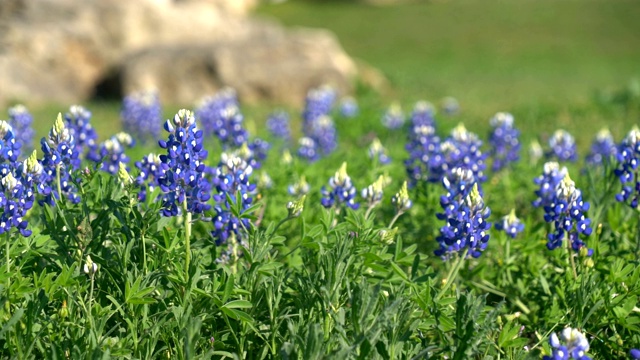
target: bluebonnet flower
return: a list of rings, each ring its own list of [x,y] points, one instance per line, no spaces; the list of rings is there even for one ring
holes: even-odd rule
[[[537,140],[533,140],[530,144],[529,149],[529,155],[530,163],[533,165],[537,164],[540,159],[544,156],[543,150],[540,144]]]
[[[347,166],[346,161],[329,181],[328,186],[329,187],[323,186],[321,190],[322,197],[321,202],[325,208],[330,208],[334,207],[339,209],[344,205],[349,207],[355,210],[359,208],[359,204],[355,202],[355,198],[357,190],[352,183],[351,179],[347,173]]]
[[[550,337],[549,342],[553,350],[552,356],[544,356],[542,360],[566,360],[570,359],[585,360],[591,360],[591,358],[586,355],[589,349],[589,344],[586,336],[576,329],[566,328],[561,332],[559,338],[556,333],[552,333]]]
[[[131,148],[135,143],[132,137],[128,134],[124,132],[120,132],[102,143],[99,148],[99,152],[102,159],[101,169],[113,175],[118,174],[119,163],[127,164],[129,160],[125,153],[125,148]]]
[[[244,238],[243,229],[249,229],[251,225],[250,220],[245,217],[237,218],[232,211],[232,207],[239,205],[241,210],[240,216],[251,207],[256,188],[255,184],[250,183],[250,177],[253,171],[252,167],[241,158],[236,155],[223,153],[221,159],[219,166],[215,169],[214,177],[212,183],[215,187],[214,193],[213,197],[216,203],[214,207],[215,215],[213,219],[214,229],[212,232],[216,245],[220,245],[226,243],[231,236],[240,241]],[[239,194],[241,204],[235,203]]]
[[[329,116],[330,114],[336,98],[336,93],[334,89],[328,86],[322,86],[315,89],[311,89],[307,94],[305,101],[305,106],[302,114],[303,122],[303,132],[309,136],[314,122],[320,117],[325,116]]]
[[[14,168],[20,154],[21,143],[16,139],[12,126],[8,122],[0,120],[0,167],[1,169],[0,174],[5,174],[9,169]]]
[[[553,135],[549,139],[549,144],[550,150],[546,154],[546,158],[555,158],[559,161],[568,161],[575,162],[577,159],[577,146],[573,137],[573,136],[564,130],[556,130]]]
[[[239,104],[235,90],[229,88],[225,88],[215,94],[215,95],[204,98],[196,110],[195,115],[201,126],[205,136],[217,135],[218,137],[221,131],[226,132],[226,119],[223,118],[223,113],[229,108],[239,108]]]
[[[377,180],[367,187],[362,190],[361,193],[362,198],[366,201],[368,207],[372,208],[379,204],[382,200],[384,187],[385,187],[387,182],[384,175],[380,175]]]
[[[453,115],[459,112],[460,108],[460,106],[458,100],[453,97],[448,96],[450,97],[445,97],[442,101],[441,106],[444,112],[449,115]]]
[[[140,189],[138,196],[138,201],[146,201],[148,191],[153,192],[159,185],[158,180],[164,176],[164,172],[161,161],[159,156],[153,153],[150,153],[139,161],[135,163],[135,167],[139,169],[139,174],[135,181]]]
[[[441,197],[440,202],[444,212],[437,214],[438,219],[446,221],[445,225],[440,230],[440,235],[436,238],[440,247],[434,253],[445,260],[449,259],[454,254],[461,254],[466,250],[471,257],[478,258],[486,248],[489,238],[490,223],[486,221],[490,214],[490,209],[485,205],[476,180],[471,169],[455,168],[452,172],[452,180],[445,177],[443,181],[447,194]]]
[[[317,118],[312,122],[306,135],[313,139],[318,146],[318,149],[325,155],[334,151],[337,146],[337,132],[332,118],[326,115],[324,115]]]
[[[284,111],[278,111],[271,114],[268,118],[266,124],[269,131],[274,137],[282,139],[286,141],[290,140],[291,136],[290,131],[290,121],[289,114]]]
[[[123,101],[123,106],[120,115],[123,125],[124,131],[130,134],[143,143],[148,139],[155,140],[159,138],[162,125],[162,110],[159,97],[157,91],[143,91],[137,92],[125,97]]]
[[[378,138],[374,138],[368,149],[368,154],[369,158],[373,160],[378,162],[383,165],[389,164],[391,162],[391,158],[388,156],[386,148],[382,144]]]
[[[630,355],[633,360],[640,360],[640,349],[631,349],[630,351]]]
[[[467,130],[462,123],[452,130],[451,136],[444,141],[440,146],[440,154],[442,157],[439,162],[439,166],[431,168],[432,176],[436,177],[441,180],[445,177],[452,176],[451,171],[456,168],[463,168],[471,170],[476,181],[480,183],[486,180],[484,173],[486,166],[485,162],[487,155],[481,152],[482,142],[477,135]]]
[[[157,180],[164,194],[162,211],[164,216],[177,216],[180,212],[179,208],[182,207],[184,211],[195,214],[200,214],[211,208],[207,203],[210,198],[210,185],[205,177],[206,166],[204,162],[208,154],[202,145],[203,132],[196,127],[195,118],[190,110],[181,109],[172,119],[166,121],[164,128],[169,133],[168,140],[159,140],[160,148],[166,149],[167,153],[159,156],[162,163],[163,176]]]
[[[389,129],[396,129],[401,128],[405,121],[405,116],[399,103],[394,103],[389,106],[383,115],[381,121],[384,126]]]
[[[556,189],[558,185],[567,174],[567,169],[564,167],[561,168],[557,162],[546,162],[543,167],[543,174],[534,179],[534,183],[538,186],[538,190],[535,191],[536,199],[532,204],[535,207],[545,207],[550,205],[553,201],[556,195]]]
[[[407,182],[405,181],[402,185],[400,190],[392,197],[392,203],[396,208],[396,213],[403,213],[411,209],[413,204],[409,196],[408,191]]]
[[[586,163],[592,165],[602,165],[610,162],[613,157],[614,159],[617,152],[617,147],[613,139],[612,135],[608,129],[605,128],[599,131],[592,143],[589,155],[586,158]]]
[[[76,146],[73,134],[62,119],[62,115],[59,114],[55,123],[49,133],[47,138],[41,138],[41,148],[45,156],[42,161],[43,171],[42,179],[37,185],[38,192],[45,196],[43,201],[52,206],[55,204],[55,199],[61,199],[61,195],[65,195],[67,199],[73,203],[77,203],[81,200],[77,193],[77,188],[73,183],[71,177],[71,173],[79,163],[79,152],[81,148]],[[58,193],[58,186],[62,193]]]
[[[339,107],[340,107],[340,112],[342,116],[348,118],[352,118],[356,116],[358,114],[359,110],[358,104],[354,98],[352,97],[346,97],[341,100]]]
[[[310,187],[306,180],[304,176],[301,176],[298,182],[288,186],[288,193],[293,196],[296,197],[300,197],[305,195],[309,193]]]
[[[23,236],[30,236],[32,232],[27,228],[28,222],[25,218],[28,210],[32,208],[35,199],[34,190],[35,183],[37,183],[42,172],[42,166],[38,163],[35,150],[30,157],[23,161],[22,166],[16,169],[17,177],[10,171],[0,175],[0,209],[2,209],[0,216],[0,234],[7,232],[14,228]]]
[[[231,265],[244,255],[242,248],[248,248],[249,244],[247,242],[244,238],[237,239],[234,232],[229,237],[228,242],[219,245],[224,245],[218,258],[216,258],[215,262],[220,265]]]
[[[548,235],[548,241],[547,246],[550,251],[561,246],[564,238],[567,237],[571,248],[577,252],[586,245],[579,237],[579,235],[589,236],[592,231],[591,224],[591,220],[584,215],[589,208],[589,203],[583,201],[581,191],[575,187],[575,183],[571,179],[567,172],[565,176],[555,188],[555,195],[547,206],[544,207],[545,213],[545,221],[554,224],[554,231]],[[588,248],[588,255],[591,255],[592,250]]]
[[[33,150],[33,140],[35,133],[32,127],[33,118],[24,105],[16,105],[8,109],[9,117],[9,122],[13,129],[18,142],[20,142],[22,146],[22,150],[26,152],[27,151]]]
[[[262,167],[262,163],[266,160],[269,149],[270,150],[271,146],[268,142],[259,138],[255,138],[252,142],[248,144],[248,147],[251,152],[251,158],[249,164],[255,169],[259,169]]]
[[[312,138],[308,137],[303,137],[299,139],[299,147],[297,151],[298,156],[310,162],[314,162],[320,159],[320,155],[317,146],[316,142]]]
[[[519,160],[520,145],[519,138],[519,131],[513,125],[513,117],[510,113],[498,112],[490,121],[492,128],[489,138],[491,149],[489,155],[493,158],[492,169],[495,172],[499,171],[510,164]]]
[[[123,187],[133,184],[134,180],[132,176],[128,173],[127,167],[124,162],[119,162],[118,165],[118,170],[117,175],[118,179]]]
[[[634,127],[621,143],[616,156],[618,163],[615,173],[621,182],[622,188],[621,192],[616,195],[616,201],[628,203],[634,209],[638,207],[638,200],[640,193],[640,178],[638,175],[638,167],[640,159],[640,129]]]
[[[434,106],[430,103],[426,101],[418,101],[414,106],[413,111],[410,118],[412,126],[430,126],[435,128],[435,110]]]
[[[306,100],[305,108],[302,115],[303,121],[303,131],[305,138],[301,139],[300,148],[297,153],[302,157],[310,161],[315,161],[322,155],[328,154],[335,150],[337,143],[337,134],[334,123],[330,116],[330,114],[336,95],[335,91],[329,87],[321,87],[321,88],[309,90]],[[306,138],[310,139],[314,142],[309,142]]]
[[[72,160],[73,169],[76,170],[80,168],[80,162],[82,157],[95,162],[99,162],[100,158],[98,153],[97,134],[90,122],[92,114],[88,110],[81,106],[77,105],[73,105],[65,115],[65,119],[70,132],[74,140],[74,151],[79,156]]]
[[[420,181],[427,181],[436,182],[441,180],[440,168],[443,161],[444,160],[440,151],[440,138],[436,135],[434,126],[422,125],[417,125],[412,127],[409,136],[409,140],[405,147],[409,155],[409,159],[405,160],[404,163],[409,179],[410,185],[413,186]]]
[[[517,219],[515,212],[515,208],[509,214],[501,218],[501,220],[495,224],[495,228],[500,231],[503,231],[512,238],[514,238],[520,233],[524,231],[524,225],[518,217]]]

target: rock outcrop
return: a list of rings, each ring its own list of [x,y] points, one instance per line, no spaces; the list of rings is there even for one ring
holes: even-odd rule
[[[3,0],[0,7],[0,103],[11,99],[70,102],[85,100],[94,95],[97,85],[109,78],[117,78],[121,93],[155,87],[166,102],[191,104],[200,97],[225,86],[235,87],[243,100],[273,100],[281,102],[299,101],[308,87],[328,82],[347,92],[357,71],[354,63],[343,51],[334,37],[329,32],[305,30],[288,31],[276,24],[245,17],[257,0],[82,0]]]

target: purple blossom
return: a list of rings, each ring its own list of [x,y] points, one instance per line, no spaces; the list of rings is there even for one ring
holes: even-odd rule
[[[395,103],[390,106],[386,110],[381,119],[382,124],[389,129],[397,129],[401,128],[404,124],[405,120],[405,116],[400,105],[397,103]]]
[[[558,161],[568,161],[575,162],[577,159],[577,147],[573,136],[564,130],[557,130],[549,139],[549,144],[550,150],[546,154],[547,159],[558,159]]]
[[[74,140],[74,152],[78,154],[76,158],[72,160],[73,169],[77,171],[80,167],[80,163],[83,158],[96,162],[100,161],[100,157],[98,153],[97,134],[90,122],[92,114],[88,110],[81,106],[77,105],[73,105],[65,115],[65,119],[70,132]]]
[[[55,199],[60,199],[62,194],[58,194],[58,186],[67,199],[73,203],[77,203],[81,200],[77,193],[77,189],[71,178],[71,173],[79,162],[79,151],[83,148],[77,146],[72,131],[67,127],[60,113],[55,123],[47,137],[41,139],[41,148],[44,154],[42,161],[43,170],[41,180],[37,185],[38,192],[45,196],[43,201],[52,206],[55,205]],[[58,185],[57,172],[60,171]]]
[[[514,238],[520,233],[524,231],[524,225],[519,218],[517,218],[515,214],[515,210],[512,210],[509,214],[501,218],[501,220],[495,224],[496,230],[503,231],[512,238]]]
[[[250,182],[250,177],[253,171],[252,167],[238,155],[222,153],[221,161],[215,171],[212,183],[215,188],[213,197],[216,203],[214,207],[215,215],[213,218],[214,230],[211,232],[217,246],[226,243],[229,238],[233,236],[237,241],[241,241],[245,238],[243,229],[246,230],[250,228],[251,224],[249,219],[241,215],[251,207],[256,186]],[[232,207],[240,205],[240,219],[233,214]],[[240,204],[235,203],[239,196]]]
[[[138,196],[138,201],[146,201],[147,196],[147,192],[152,192],[159,186],[158,179],[164,177],[164,172],[160,158],[158,155],[151,153],[141,159],[141,161],[135,163],[135,167],[139,169],[139,174],[135,181],[140,189]]]
[[[469,256],[476,258],[486,249],[489,238],[490,223],[486,221],[490,214],[490,209],[485,206],[476,178],[470,169],[456,168],[452,170],[450,179],[446,177],[443,180],[443,185],[447,191],[446,195],[441,196],[440,202],[443,212],[437,214],[438,219],[445,220],[445,224],[440,230],[440,235],[436,238],[440,248],[435,251],[435,255],[439,256],[444,260],[451,258],[453,254],[461,254],[467,249]]]
[[[616,195],[616,201],[628,203],[634,209],[638,207],[638,200],[640,193],[640,178],[638,175],[638,169],[640,154],[640,129],[634,127],[620,144],[616,156],[618,163],[615,173],[619,179],[622,186],[621,192]]]
[[[157,91],[144,91],[131,94],[123,99],[123,106],[120,115],[123,125],[124,130],[143,143],[148,139],[155,140],[159,138],[162,125],[162,110],[159,97]]]
[[[589,344],[586,336],[576,329],[566,328],[561,332],[559,338],[556,333],[552,333],[549,340],[551,347],[553,348],[551,356],[544,356],[542,360],[566,360],[570,359],[585,360],[592,360],[586,354],[589,349]]]
[[[520,157],[519,153],[521,148],[519,140],[519,131],[513,125],[513,118],[512,114],[500,112],[495,115],[490,121],[492,130],[489,136],[489,141],[491,148],[489,155],[493,160],[492,169],[495,173],[508,166],[512,163],[518,161]]]
[[[426,101],[418,101],[414,106],[410,119],[412,126],[427,126],[434,127],[434,129],[436,125],[435,120],[435,109],[432,104]]]
[[[33,118],[24,105],[17,105],[8,109],[9,117],[9,122],[12,127],[17,140],[21,144],[24,151],[29,151],[33,149],[33,140],[35,133],[32,127]]]
[[[269,131],[274,137],[289,141],[291,137],[290,130],[290,121],[289,114],[284,111],[277,111],[268,116],[266,124]]]
[[[382,144],[378,138],[374,138],[368,149],[368,154],[369,158],[383,165],[389,164],[391,162],[391,158],[388,155],[386,148]]]
[[[592,165],[602,165],[606,163],[610,163],[617,153],[617,148],[612,135],[608,129],[601,129],[598,133],[592,143],[590,152],[586,159],[586,163]]]
[[[162,212],[164,216],[176,216],[180,213],[179,209],[196,214],[200,214],[211,208],[207,203],[210,198],[210,185],[205,176],[206,166],[204,162],[208,154],[202,145],[203,132],[196,127],[195,118],[191,111],[182,109],[176,114],[173,119],[167,120],[164,127],[169,134],[168,139],[159,141],[160,148],[166,149],[166,154],[160,155],[163,176],[157,180],[164,194]]]
[[[0,215],[0,234],[7,232],[14,228],[23,236],[28,237],[32,232],[28,229],[27,211],[32,208],[35,199],[34,188],[42,173],[42,166],[38,163],[35,150],[32,155],[21,164],[23,165],[15,169],[16,177],[13,171],[6,172],[0,175],[0,209],[2,209]]]
[[[355,210],[359,208],[359,204],[355,200],[357,191],[352,183],[351,179],[347,173],[347,166],[346,161],[329,181],[328,186],[323,186],[321,190],[322,197],[321,202],[325,208],[330,208],[334,207],[339,209],[344,205],[349,207]]]
[[[100,144],[99,151],[102,161],[100,169],[113,175],[117,175],[119,168],[119,163],[128,164],[129,160],[125,153],[125,149],[133,147],[135,143],[132,137],[128,134],[124,132],[120,132],[109,139]]]
[[[359,110],[358,104],[356,100],[354,98],[350,97],[344,97],[340,102],[339,109],[340,107],[340,112],[342,116],[348,118],[352,118],[356,116],[358,114]]]

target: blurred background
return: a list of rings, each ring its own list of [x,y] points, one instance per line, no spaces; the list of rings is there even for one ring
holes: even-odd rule
[[[24,102],[34,114],[37,135],[45,133],[59,111],[64,113],[71,103],[81,103],[94,112],[93,122],[101,138],[109,137],[120,122],[118,115],[122,97],[134,91],[158,89],[166,117],[180,107],[193,108],[201,98],[227,87],[235,88],[253,126],[261,127],[269,111],[280,106],[296,114],[302,108],[307,90],[326,83],[336,88],[340,95],[353,95],[366,110],[361,121],[379,122],[381,111],[396,100],[409,111],[415,101],[425,99],[440,107],[446,97],[454,97],[461,107],[456,116],[473,130],[474,123],[483,124],[497,111],[511,111],[524,131],[550,132],[558,127],[593,134],[597,127],[608,125],[619,139],[638,120],[640,92],[640,5],[637,0],[514,0],[406,1],[396,0],[293,0],[285,1],[229,0],[0,0],[0,103],[5,107]],[[577,139],[582,148],[589,143],[592,135]]]

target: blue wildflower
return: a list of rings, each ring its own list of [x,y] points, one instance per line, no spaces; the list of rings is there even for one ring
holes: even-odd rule
[[[289,141],[291,137],[290,130],[290,121],[289,114],[284,111],[277,111],[268,116],[266,124],[269,131],[274,137],[287,141]]]
[[[0,209],[2,209],[0,216],[0,234],[7,232],[14,228],[23,236],[30,236],[32,232],[27,228],[28,224],[26,217],[27,211],[32,208],[35,199],[34,190],[35,183],[37,183],[42,172],[42,166],[38,163],[35,150],[31,156],[22,163],[22,166],[16,169],[17,177],[11,171],[0,175]]]
[[[35,133],[32,127],[33,118],[24,105],[16,105],[8,109],[9,117],[9,122],[13,129],[18,142],[22,145],[22,150],[26,152],[27,151],[33,150],[33,140]]]
[[[329,116],[333,107],[336,97],[336,93],[334,89],[328,86],[324,86],[310,90],[307,94],[305,101],[305,106],[302,114],[303,122],[303,131],[308,137],[312,132],[311,128],[317,119],[323,116]]]
[[[411,127],[408,142],[405,147],[409,155],[409,159],[404,161],[405,168],[409,179],[409,185],[414,186],[420,181],[424,181],[437,182],[441,180],[441,175],[439,170],[444,159],[440,151],[440,139],[435,133],[435,127],[427,125],[417,125]]]
[[[388,156],[386,148],[382,144],[378,138],[374,138],[368,149],[368,154],[369,158],[383,165],[389,164],[391,162],[391,158]]]
[[[441,106],[445,114],[452,115],[454,115],[458,113],[460,109],[460,106],[458,100],[453,97],[448,96],[450,97],[445,97],[442,101]]]
[[[434,106],[430,103],[426,101],[418,101],[414,106],[410,119],[412,126],[426,126],[435,127],[435,110]]]
[[[482,153],[481,148],[482,142],[477,135],[467,130],[462,123],[452,130],[451,136],[444,141],[440,146],[440,152],[441,158],[437,167],[430,168],[431,176],[441,180],[445,177],[452,176],[451,171],[456,168],[463,168],[471,170],[477,182],[481,183],[487,179],[484,173],[486,166],[485,162],[487,155]]]
[[[2,170],[0,173],[4,174],[8,171],[7,169],[16,167],[16,163],[20,154],[21,143],[16,139],[12,126],[8,122],[0,120],[0,167]]]
[[[633,360],[640,360],[640,349],[631,349],[630,351],[630,355]]]
[[[60,113],[47,138],[41,138],[41,148],[45,156],[42,161],[43,171],[41,180],[37,185],[38,192],[45,196],[43,201],[52,206],[55,204],[55,199],[61,199],[61,195],[65,195],[67,199],[73,203],[77,203],[81,200],[77,193],[77,188],[73,183],[71,177],[71,173],[79,162],[79,151],[81,148],[76,146],[74,136],[63,120]],[[58,193],[58,188],[62,193]]]
[[[602,165],[606,163],[610,163],[613,158],[615,158],[617,151],[617,146],[614,141],[613,137],[609,130],[605,128],[599,131],[592,143],[590,152],[586,159],[586,163],[592,165]]]
[[[213,135],[220,137],[220,132],[223,132],[222,136],[226,139],[227,135],[226,134],[227,129],[226,120],[223,115],[227,108],[239,108],[239,104],[235,90],[229,88],[225,88],[214,95],[204,98],[196,110],[195,115],[199,122],[206,137]]]
[[[503,231],[512,238],[514,238],[520,233],[524,231],[524,225],[519,218],[516,217],[514,208],[509,214],[501,218],[501,220],[495,224],[496,230]]]
[[[543,360],[566,360],[570,359],[585,360],[591,360],[591,358],[585,354],[589,351],[589,344],[586,336],[576,329],[566,328],[560,333],[560,338],[556,333],[552,333],[550,337],[549,342],[553,349],[552,356],[543,356]]]
[[[354,117],[358,114],[359,110],[358,104],[354,98],[352,97],[344,97],[340,102],[339,109],[340,107],[340,112],[342,116],[348,118],[352,118]]]
[[[367,187],[362,190],[361,194],[362,198],[366,201],[368,208],[372,208],[378,205],[382,200],[384,187],[387,185],[387,180],[384,175],[380,175],[377,180]]]
[[[96,162],[100,160],[97,141],[98,137],[96,132],[90,122],[92,114],[88,110],[81,106],[77,105],[70,106],[69,112],[64,115],[70,132],[74,140],[74,152],[79,156],[72,160],[73,169],[76,170],[80,168],[80,164],[82,157],[89,160]]]
[[[162,163],[159,156],[153,153],[150,153],[139,161],[135,163],[135,167],[139,169],[139,174],[135,180],[136,183],[140,189],[138,196],[138,200],[142,201],[146,201],[147,196],[147,192],[152,192],[159,186],[158,179],[162,178],[164,174]]]
[[[490,214],[490,209],[485,206],[482,196],[479,190],[477,181],[471,169],[455,168],[452,172],[451,179],[445,177],[442,182],[448,193],[440,198],[440,203],[444,212],[437,214],[438,219],[446,221],[445,225],[440,230],[440,234],[436,239],[440,246],[434,253],[445,260],[449,259],[454,254],[461,254],[466,250],[469,256],[476,258],[486,249],[489,238],[490,223],[486,221]]]
[[[533,165],[537,164],[540,159],[544,156],[544,153],[542,147],[538,141],[537,140],[533,140],[530,144],[528,154],[529,152],[529,156],[530,162]]]
[[[549,204],[544,207],[545,213],[544,217],[546,222],[553,223],[554,227],[554,231],[548,235],[548,240],[547,247],[550,250],[560,247],[565,236],[568,238],[569,246],[577,252],[586,245],[579,237],[579,235],[589,236],[592,231],[591,224],[591,220],[584,215],[589,208],[589,203],[583,201],[581,191],[575,187],[575,184],[566,172],[564,177],[560,183],[556,185],[555,192]],[[588,248],[588,255],[591,255],[592,250]]]
[[[549,144],[550,150],[546,153],[546,157],[550,159],[555,158],[559,161],[568,161],[575,162],[577,159],[577,146],[573,137],[573,136],[564,130],[557,130],[549,139]]]
[[[164,216],[177,216],[180,212],[179,208],[192,214],[200,214],[211,208],[207,203],[210,198],[210,185],[205,177],[206,166],[204,162],[208,154],[202,145],[203,132],[196,127],[195,118],[190,110],[181,109],[172,119],[166,121],[164,128],[169,134],[168,139],[159,141],[160,148],[166,149],[167,153],[159,156],[162,163],[163,176],[157,180],[164,194],[162,211]]]
[[[162,110],[159,97],[157,91],[143,91],[141,92],[136,92],[125,97],[120,115],[122,122],[124,131],[130,134],[143,143],[148,139],[155,140],[159,138],[162,125]]]
[[[513,117],[510,113],[499,112],[490,121],[492,128],[489,138],[491,149],[489,153],[493,160],[492,169],[495,173],[508,166],[512,163],[518,161],[520,157],[519,152],[520,152],[519,131],[513,125]]]
[[[330,208],[334,207],[338,209],[345,205],[355,210],[359,208],[359,204],[355,202],[355,198],[357,191],[353,185],[351,179],[347,173],[347,165],[346,161],[329,181],[328,186],[329,187],[323,186],[321,190],[322,197],[321,202],[325,208]]]
[[[620,144],[616,156],[618,163],[615,173],[621,182],[622,188],[621,192],[616,195],[616,201],[628,203],[634,209],[638,207],[638,199],[640,195],[640,178],[638,175],[638,167],[640,159],[640,129],[634,127]]]
[[[310,162],[314,162],[319,160],[320,156],[316,142],[312,138],[308,137],[303,137],[299,139],[299,147],[297,151],[298,156]]]
[[[288,193],[293,196],[297,198],[301,197],[309,193],[310,187],[306,180],[304,176],[301,176],[298,182],[288,186]]]
[[[125,153],[125,148],[131,148],[135,143],[132,137],[128,134],[124,132],[120,132],[102,143],[99,148],[99,153],[102,160],[101,169],[113,175],[118,174],[119,163],[127,164],[129,160]]]
[[[394,103],[389,106],[383,115],[381,121],[384,126],[389,129],[396,129],[401,128],[405,121],[405,116],[399,103]]]
[[[231,237],[241,241],[244,237],[244,231],[250,228],[251,224],[249,219],[245,217],[236,217],[232,211],[232,207],[240,205],[240,216],[251,207],[256,188],[255,184],[250,183],[250,177],[253,171],[252,167],[245,162],[242,158],[236,155],[223,153],[219,164],[215,171],[212,182],[215,188],[213,197],[216,203],[214,207],[215,215],[213,218],[214,229],[212,232],[216,245],[224,244]],[[235,204],[239,195],[241,204]]]
[[[543,167],[543,174],[534,179],[534,183],[538,186],[538,190],[535,191],[536,199],[532,204],[535,207],[545,207],[550,205],[553,201],[556,195],[556,189],[559,183],[560,183],[567,173],[567,169],[564,167],[561,168],[557,162],[546,162]]]

